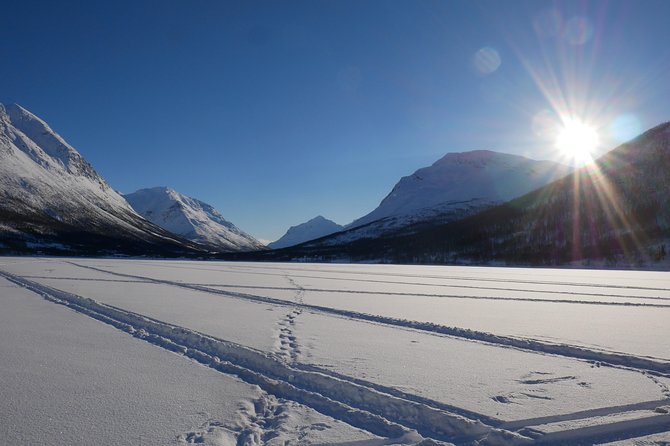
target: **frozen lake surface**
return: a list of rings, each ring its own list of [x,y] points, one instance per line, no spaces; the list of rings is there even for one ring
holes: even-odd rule
[[[670,433],[670,272],[372,265],[247,263],[97,259],[0,258],[0,435],[7,444],[138,444],[283,445],[330,444],[366,446],[388,444],[667,444]]]

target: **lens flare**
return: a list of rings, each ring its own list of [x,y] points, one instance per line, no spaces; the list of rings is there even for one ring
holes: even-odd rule
[[[589,20],[585,17],[574,17],[566,23],[564,30],[564,37],[569,44],[578,46],[583,45],[590,40],[593,34],[593,28],[591,25]]]
[[[488,75],[496,71],[502,63],[500,55],[496,49],[489,47],[484,47],[476,52],[473,57],[473,65],[478,74],[483,75]]]
[[[587,164],[593,160],[592,153],[597,147],[599,143],[599,138],[598,134],[594,128],[577,119],[571,119],[565,121],[556,138],[556,147],[565,155],[573,159],[576,164]]]

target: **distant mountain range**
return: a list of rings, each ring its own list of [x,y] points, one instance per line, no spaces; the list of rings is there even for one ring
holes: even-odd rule
[[[268,245],[271,249],[280,249],[322,238],[331,234],[338,233],[322,241],[314,242],[316,246],[323,244],[328,246],[347,244],[359,239],[374,239],[393,232],[412,230],[420,223],[433,225],[460,219],[524,194],[568,174],[571,168],[551,161],[537,161],[525,157],[483,150],[461,153],[449,153],[432,165],[418,170],[410,176],[403,177],[373,211],[343,227],[322,217],[318,217],[305,223],[291,227],[282,238]]]
[[[151,222],[181,237],[208,247],[224,251],[247,251],[261,249],[266,247],[256,239],[242,231],[233,224],[225,219],[219,212],[210,205],[199,200],[183,195],[172,189],[165,187],[157,187],[138,190],[133,193],[125,195],[125,198],[135,211]]]
[[[323,244],[327,246],[347,244],[360,239],[373,239],[399,232],[406,233],[427,225],[431,226],[461,219],[524,194],[566,175],[572,170],[568,167],[551,161],[537,161],[525,157],[483,150],[461,153],[449,153],[429,167],[421,168],[409,176],[401,178],[376,209],[346,226],[345,230],[314,245]]]
[[[403,263],[557,265],[631,266],[639,265],[668,264],[668,251],[670,247],[670,122],[658,126],[601,157],[593,164],[518,198],[451,222],[434,224],[413,224],[400,231],[390,231],[378,237],[344,240],[341,233],[289,249],[255,255],[255,259],[333,261],[370,261]]]
[[[431,165],[401,179],[375,210],[344,227],[320,216],[293,228],[267,248],[227,220],[210,205],[167,188],[143,189],[124,197],[113,190],[91,165],[42,120],[16,104],[0,107],[0,254],[38,253],[65,255],[131,255],[180,256],[254,260],[372,261],[381,262],[428,263],[566,265],[570,264],[623,265],[665,264],[670,243],[670,124],[662,124],[603,156],[593,164],[573,172],[559,164],[488,151],[450,153]]]

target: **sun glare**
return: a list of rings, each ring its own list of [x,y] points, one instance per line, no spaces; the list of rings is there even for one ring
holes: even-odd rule
[[[599,143],[599,139],[598,134],[594,128],[579,120],[573,119],[565,122],[559,132],[556,141],[557,148],[566,156],[572,159],[578,164],[585,164],[593,161],[592,153],[597,147]]]

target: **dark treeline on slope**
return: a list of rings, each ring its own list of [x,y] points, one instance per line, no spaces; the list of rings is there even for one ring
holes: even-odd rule
[[[125,255],[131,256],[190,257],[202,255],[204,248],[184,240],[179,239],[160,228],[147,222],[146,229],[163,237],[147,238],[122,230],[117,226],[109,225],[95,219],[87,219],[84,215],[77,216],[88,223],[84,226],[76,222],[69,222],[59,218],[55,218],[33,209],[28,205],[4,196],[3,206],[0,206],[0,222],[12,231],[3,231],[0,240],[0,255],[22,255],[26,254],[90,256]]]
[[[258,260],[355,261],[375,261],[401,263],[482,263],[501,262],[525,265],[564,265],[574,261],[600,261],[614,265],[621,262],[636,265],[662,260],[666,257],[670,238],[670,124],[664,124],[621,146],[599,159],[596,163],[522,197],[467,218],[441,225],[424,225],[410,228],[375,239],[365,239],[338,246],[329,246],[328,237],[292,248],[272,252],[250,253],[232,257]]]

